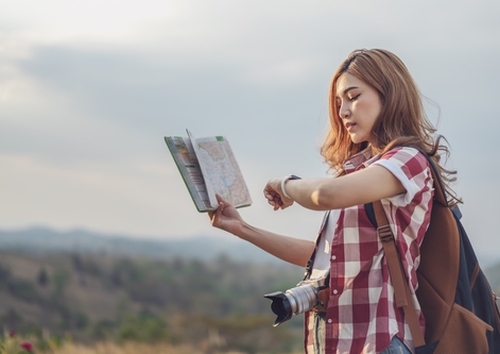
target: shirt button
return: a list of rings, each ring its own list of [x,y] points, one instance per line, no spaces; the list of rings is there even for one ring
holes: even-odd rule
[[[333,322],[331,318],[330,319],[329,318],[327,322],[330,324]]]
[[[334,289],[333,292],[334,295],[338,294],[338,290],[336,289]]]
[[[331,259],[334,260],[336,260],[337,256],[336,258],[336,255],[332,255]]]

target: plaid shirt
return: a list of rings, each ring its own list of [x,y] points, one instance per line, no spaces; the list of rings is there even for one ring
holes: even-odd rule
[[[312,311],[305,314],[305,353],[317,353],[358,354],[379,353],[389,346],[392,338],[396,335],[414,352],[410,329],[404,319],[404,311],[395,305],[394,292],[382,246],[375,229],[367,217],[364,205],[347,208],[331,214],[339,217],[329,217],[329,225],[321,231],[332,230],[329,266],[331,291],[326,313],[319,314]],[[433,193],[433,182],[426,157],[411,147],[400,147],[391,150],[383,155],[370,158],[367,150],[348,159],[344,164],[347,173],[376,164],[385,167],[398,178],[407,192],[381,201],[396,239],[396,244],[406,275],[410,282],[416,309],[421,310],[414,292],[418,285],[416,273],[420,258],[419,248],[430,221]],[[419,315],[422,330],[426,327],[421,311]]]

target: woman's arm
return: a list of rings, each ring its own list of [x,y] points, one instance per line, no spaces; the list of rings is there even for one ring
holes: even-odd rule
[[[275,210],[285,208],[296,202],[304,207],[314,210],[326,210],[339,209],[359,205],[394,196],[406,192],[400,181],[388,170],[381,166],[373,165],[369,167],[338,178],[327,178],[292,180],[288,180],[285,186],[287,195],[291,198],[285,197],[281,188],[281,179],[273,179],[269,181],[264,190],[265,197]]]
[[[307,240],[290,237],[277,234],[251,226],[245,223],[242,234],[237,236],[247,241],[262,249],[268,253],[278,258],[301,267],[305,267],[314,249],[314,242]]]
[[[216,227],[231,233],[251,243],[272,255],[285,261],[302,267],[306,265],[314,249],[314,242],[307,240],[294,238],[277,234],[251,226],[242,219],[236,208],[219,196],[217,196],[219,203],[219,207],[215,212],[209,213],[212,225]]]

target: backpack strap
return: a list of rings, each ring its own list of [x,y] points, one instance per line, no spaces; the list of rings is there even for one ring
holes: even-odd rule
[[[373,202],[373,208],[378,227],[377,228],[377,233],[382,243],[395,293],[396,305],[403,308],[406,320],[409,326],[415,347],[425,345],[425,340],[421,329],[416,310],[409,287],[408,283],[402,269],[398,252],[396,248],[394,236],[391,229],[386,215],[383,208],[381,200]]]
[[[424,156],[425,156],[428,162],[433,180],[433,186],[435,190],[434,193],[434,199],[443,205],[449,207],[448,200],[447,202],[447,197],[444,185],[440,176],[439,170],[436,164],[430,156],[423,150],[415,146],[410,146],[417,150]],[[461,214],[457,209],[458,214],[456,215],[460,220]]]

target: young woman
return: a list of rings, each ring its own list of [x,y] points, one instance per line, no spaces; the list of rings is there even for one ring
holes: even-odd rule
[[[286,177],[282,179],[271,179],[264,188],[264,195],[274,210],[284,209],[296,203],[308,209],[329,211],[320,235],[320,252],[315,252],[314,266],[316,274],[329,274],[329,297],[326,312],[310,311],[305,314],[305,349],[307,353],[413,353],[414,349],[412,338],[402,310],[396,306],[393,289],[382,245],[365,209],[365,204],[381,200],[396,240],[396,244],[410,287],[416,308],[421,311],[414,291],[418,286],[416,271],[419,264],[419,249],[430,220],[433,194],[433,181],[426,157],[414,147],[418,147],[432,157],[439,168],[447,189],[453,173],[439,167],[440,152],[448,150],[432,134],[436,131],[425,117],[420,94],[409,72],[401,60],[389,51],[375,49],[353,51],[334,73],[330,89],[330,128],[320,151],[333,172],[334,178],[300,179]],[[288,262],[305,267],[315,248],[314,242],[275,234],[247,224],[232,205],[219,197],[220,205],[216,212],[209,214],[213,226],[229,232]],[[426,326],[421,312],[419,318],[423,332]]]

